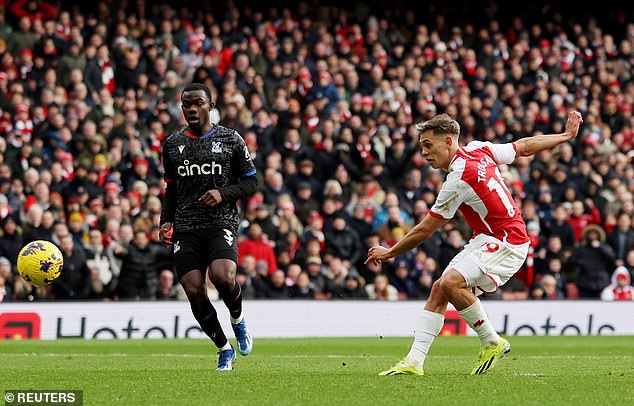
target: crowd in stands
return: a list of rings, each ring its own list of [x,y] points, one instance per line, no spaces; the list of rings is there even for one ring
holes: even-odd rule
[[[258,8],[253,2],[182,6],[179,2],[117,1],[76,2],[70,5],[36,0],[0,0],[0,300],[108,300],[184,298],[173,273],[169,249],[159,244],[158,229],[163,189],[160,145],[168,134],[185,126],[180,108],[180,89],[193,81],[208,84],[217,103],[217,122],[237,130],[247,142],[263,188],[240,203],[241,217],[238,278],[246,298],[362,299],[387,300],[426,299],[433,283],[471,235],[460,215],[415,250],[382,265],[364,264],[368,246],[394,244],[429,212],[445,176],[425,163],[419,151],[415,123],[446,112],[461,123],[461,144],[476,140],[507,143],[534,134],[562,132],[568,111],[578,109],[585,119],[578,137],[570,143],[502,167],[502,175],[523,212],[532,247],[524,268],[490,299],[626,299],[634,269],[634,149],[634,18],[625,4],[600,19],[546,6],[527,14],[493,1],[464,18],[425,2],[421,10],[384,7],[378,11],[362,3],[316,6],[304,0],[289,8]],[[46,288],[33,288],[16,275],[16,256],[23,245],[37,239],[51,240],[61,248],[66,262],[60,278]]]

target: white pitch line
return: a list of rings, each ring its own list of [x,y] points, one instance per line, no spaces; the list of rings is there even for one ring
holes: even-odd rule
[[[104,357],[125,357],[132,356],[145,357],[192,358],[203,358],[213,354],[186,354],[166,353],[144,354],[110,353],[0,353],[0,357]],[[268,358],[297,359],[340,358],[394,358],[394,355],[378,355],[368,354],[364,355],[352,354],[324,354],[320,355],[314,354],[270,354],[263,357]],[[542,356],[536,355],[534,356],[516,356],[520,359],[630,359],[634,356],[621,355],[603,356],[582,355],[580,356],[572,355],[546,355]],[[443,359],[462,358],[474,358],[470,355],[461,356],[457,355],[431,355],[427,358]]]

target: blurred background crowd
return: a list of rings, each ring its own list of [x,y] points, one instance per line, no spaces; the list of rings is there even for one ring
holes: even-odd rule
[[[128,1],[77,2],[26,0],[0,0],[0,300],[68,300],[185,299],[173,274],[169,250],[158,243],[158,224],[163,190],[160,144],[166,136],[185,125],[180,108],[180,89],[193,81],[208,84],[216,101],[218,123],[235,129],[244,137],[263,183],[260,191],[240,203],[241,215],[239,280],[246,298],[353,299],[398,300],[426,298],[434,281],[471,235],[460,215],[417,249],[383,265],[363,264],[369,245],[392,245],[428,213],[445,176],[425,164],[417,144],[415,123],[445,112],[460,121],[462,144],[475,140],[509,142],[534,134],[563,132],[568,110],[580,110],[585,121],[575,141],[501,169],[526,221],[532,247],[524,268],[508,283],[488,299],[632,299],[630,283],[634,268],[634,168],[632,164],[634,136],[634,16],[626,4],[603,8],[600,15],[580,7],[570,10],[549,5],[491,1],[484,6],[462,0],[450,8],[429,2],[379,5],[299,2],[289,7],[260,7],[252,2]],[[38,239],[52,240],[65,256],[64,272],[50,287],[34,289],[16,275],[16,255],[25,243]]]

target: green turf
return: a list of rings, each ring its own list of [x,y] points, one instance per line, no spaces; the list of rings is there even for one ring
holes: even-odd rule
[[[254,352],[248,357],[239,357],[233,372],[214,372],[216,356],[207,340],[5,341],[0,343],[0,389],[83,389],[85,404],[124,405],[296,405],[477,404],[521,405],[526,404],[634,404],[634,337],[511,337],[513,350],[490,374],[476,377],[468,375],[475,361],[478,339],[473,337],[439,337],[432,348],[426,363],[424,377],[399,376],[379,378],[378,372],[391,366],[407,352],[412,338],[290,339],[256,339]]]

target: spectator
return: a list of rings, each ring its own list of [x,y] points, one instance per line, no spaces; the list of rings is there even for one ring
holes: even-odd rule
[[[554,216],[554,220],[547,226],[547,232],[549,236],[555,235],[559,237],[563,248],[571,249],[575,247],[576,241],[576,237],[573,229],[570,223],[567,221],[568,217],[567,211],[563,204],[556,206]]]
[[[583,236],[583,244],[574,250],[566,265],[577,269],[576,284],[579,289],[580,298],[590,299],[599,298],[602,291],[609,283],[611,271],[614,267],[615,258],[614,252],[610,246],[605,243],[605,232],[599,225],[591,224],[584,229]]]
[[[546,296],[544,289],[541,283],[542,282],[535,282],[531,285],[529,293],[529,299],[534,300],[543,300],[547,297]]]
[[[368,295],[369,299],[376,300],[383,300],[394,301],[399,299],[397,290],[394,286],[389,283],[389,279],[387,275],[383,273],[376,275],[373,282],[365,286],[366,291]]]
[[[578,244],[582,242],[583,232],[588,224],[601,224],[601,216],[598,210],[589,198],[585,203],[580,201],[576,201],[572,203],[572,211],[567,221],[572,227],[575,237],[575,243]]]
[[[12,267],[10,261],[4,257],[0,257],[0,302],[6,302],[14,300],[14,290],[13,286],[14,280],[12,272]]]
[[[242,265],[242,257],[249,255],[254,257],[256,261],[265,261],[269,272],[271,274],[278,269],[275,253],[271,245],[267,242],[263,236],[261,226],[257,223],[252,223],[248,229],[248,235],[246,239],[238,244],[239,254],[239,265]]]
[[[326,250],[339,258],[343,258],[350,264],[356,264],[361,258],[363,251],[362,243],[358,234],[348,226],[346,216],[339,212],[333,218],[332,230],[325,232],[326,246]]]
[[[174,274],[171,269],[162,269],[159,274],[159,286],[156,293],[156,299],[161,300],[178,300],[177,289],[177,285],[175,285]]]
[[[158,245],[151,243],[147,232],[139,230],[134,232],[134,238],[131,244],[126,247],[118,246],[114,251],[115,255],[123,260],[119,277],[117,290],[117,294],[120,299],[147,299],[156,297],[157,285],[157,270],[163,266],[161,262],[165,260],[163,252]]]
[[[358,277],[349,274],[345,279],[344,284],[333,291],[332,298],[335,299],[345,299],[349,300],[364,299],[368,299],[368,294],[365,288]]]
[[[322,268],[322,261],[320,257],[315,256],[307,258],[307,273],[309,277],[311,286],[315,293],[315,298],[320,299],[326,299],[330,297],[330,293],[329,290],[330,284],[325,274],[325,272]]]
[[[466,243],[458,229],[452,229],[446,232],[446,236],[443,240],[440,247],[440,255],[438,259],[439,267],[444,270],[447,266],[453,257],[455,257]]]
[[[81,247],[76,245],[74,240],[71,234],[66,234],[61,238],[60,249],[64,258],[64,263],[63,270],[58,278],[52,283],[52,291],[56,299],[61,300],[75,300],[84,299],[87,297],[90,278],[90,271],[87,266],[85,253]]]
[[[310,286],[310,279],[307,273],[303,272],[299,274],[299,275],[295,284],[289,288],[289,297],[296,299],[315,299],[315,293],[314,289]]]
[[[387,222],[380,227],[377,231],[380,239],[388,246],[393,246],[398,240],[397,234],[400,235],[404,235],[411,230],[412,226],[410,223],[405,222],[405,221],[401,214],[401,209],[397,206],[390,206],[388,209],[388,215]]]
[[[274,299],[286,299],[290,297],[290,293],[289,289],[286,285],[285,280],[285,275],[283,271],[278,269],[270,274],[270,280],[266,290],[265,291],[265,296],[263,297]]]
[[[600,296],[601,300],[608,301],[624,300],[629,301],[634,300],[634,288],[631,284],[631,278],[630,273],[624,266],[618,266],[612,274],[611,277],[611,283],[603,289]]]
[[[564,293],[557,288],[557,282],[554,276],[547,274],[542,277],[540,281],[544,294],[544,299],[554,300],[557,299],[564,299]]]
[[[2,219],[2,227],[0,231],[0,255],[9,259],[13,263],[17,263],[17,257],[19,252],[24,245],[23,241],[22,232],[14,218],[9,216]]]
[[[607,235],[607,243],[611,246],[615,253],[616,263],[617,266],[622,266],[625,262],[626,253],[634,249],[634,231],[632,228],[632,219],[629,213],[622,212],[618,214],[617,223],[617,228]]]
[[[410,277],[407,262],[401,260],[396,263],[393,272],[389,274],[390,284],[396,288],[398,292],[398,296],[399,300],[405,300],[412,296],[414,296],[417,289],[416,283],[414,279]]]
[[[91,229],[88,233],[88,241],[85,247],[86,259],[86,263],[91,275],[91,284],[93,291],[97,296],[92,298],[96,298],[111,297],[110,285],[113,280],[113,271],[111,266],[110,259],[103,244],[103,235],[99,229]]]
[[[310,183],[306,182],[301,182],[297,184],[297,189],[295,201],[296,214],[299,219],[304,224],[306,224],[311,213],[317,212],[319,208],[319,204],[313,197],[313,192]]]

